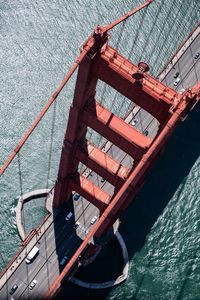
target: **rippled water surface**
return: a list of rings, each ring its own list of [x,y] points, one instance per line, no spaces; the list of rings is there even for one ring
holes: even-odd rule
[[[101,299],[187,299],[195,300],[200,299],[200,254],[199,250],[200,236],[200,142],[200,110],[198,106],[173,135],[159,160],[149,175],[141,191],[122,219],[121,231],[126,241],[130,258],[130,273],[127,282],[114,289],[95,296]],[[72,65],[79,52],[79,48],[96,24],[107,24],[143,1],[75,0],[54,0],[44,1],[8,0],[0,2],[0,107],[1,111],[0,126],[0,164],[2,165],[56,88]],[[11,165],[0,179],[0,265],[2,269],[15,253],[20,245],[15,219],[15,209],[19,194],[38,188],[52,187],[55,180],[61,146],[69,108],[73,96],[74,76],[62,93],[58,101],[49,111]],[[156,75],[163,67],[165,63],[197,23],[200,15],[200,0],[183,1],[179,0],[160,0],[153,3],[149,8],[142,11],[112,32],[111,44],[118,45],[119,51],[135,63],[144,60],[150,65],[152,74]],[[34,218],[40,218],[44,213],[43,208],[39,206],[33,210],[35,215],[31,214],[29,227],[34,223]],[[76,299],[83,293],[89,299],[94,299],[94,294],[83,291],[73,291]],[[54,155],[49,155],[49,148]]]

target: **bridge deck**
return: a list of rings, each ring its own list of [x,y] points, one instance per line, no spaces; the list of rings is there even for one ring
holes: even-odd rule
[[[40,249],[40,253],[33,263],[27,265],[22,257],[18,264],[19,266],[2,287],[0,293],[0,299],[5,299],[10,297],[9,292],[13,285],[17,283],[18,287],[14,295],[15,300],[22,297],[31,299],[43,296],[48,290],[63,268],[59,263],[65,255],[70,259],[75,251],[81,243],[81,242],[93,226],[90,222],[95,215],[99,216],[99,210],[85,199],[81,197],[77,200],[73,200],[64,212],[58,210],[58,214],[52,223],[43,235],[38,240],[37,244]],[[200,80],[200,59],[194,60],[195,53],[199,50],[198,46],[200,42],[200,33],[191,43],[189,47],[185,50],[184,54],[179,57],[176,63],[167,74],[163,81],[166,84],[180,91],[182,88],[191,87]],[[156,135],[159,123],[142,109],[136,107],[127,119],[130,125],[134,118],[138,120],[134,126],[141,132],[148,129],[148,136],[152,138]],[[110,156],[123,165],[129,167],[133,164],[133,160],[116,146],[108,142],[105,146],[104,151],[108,152]],[[93,171],[92,175],[88,169],[85,173],[94,183],[101,187],[107,192],[112,193],[114,188],[111,184],[99,177]],[[180,74],[181,81],[176,87],[173,85],[174,81],[173,75],[178,71]],[[32,291],[28,287],[33,279],[36,279],[38,283]],[[73,211],[74,215],[69,221],[64,220],[68,211]],[[80,224],[75,230],[74,225],[77,220]],[[2,277],[0,282],[3,282]]]

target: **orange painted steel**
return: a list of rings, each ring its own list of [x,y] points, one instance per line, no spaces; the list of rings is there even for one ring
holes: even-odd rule
[[[70,123],[74,132],[71,136],[73,140],[65,139],[66,149],[66,155],[72,152],[73,156],[74,169],[67,169],[65,164],[61,164],[63,176],[60,182],[62,186],[62,181],[69,180],[68,188],[63,190],[68,194],[63,194],[68,197],[69,193],[73,189],[78,192],[92,203],[101,209],[101,214],[100,218],[83,241],[54,283],[47,294],[45,299],[49,299],[60,285],[62,281],[65,277],[70,275],[78,260],[90,243],[93,237],[100,238],[106,233],[139,190],[144,180],[146,174],[163,148],[167,140],[179,122],[186,116],[189,111],[197,102],[199,98],[199,85],[193,91],[188,91],[182,96],[172,89],[167,87],[151,76],[145,73],[139,82],[134,76],[138,71],[138,67],[128,61],[115,50],[104,43],[104,46],[99,48],[95,47],[96,54],[90,52],[89,59],[91,59],[89,67],[87,66],[85,70],[86,73],[91,72],[89,78],[101,79],[109,85],[153,115],[160,123],[160,127],[157,135],[153,141],[143,135],[95,101],[95,97],[92,93],[82,94],[80,90],[87,90],[88,83],[84,78],[84,67],[79,73],[76,86],[74,99],[68,127],[68,134],[70,138]],[[84,136],[78,133],[80,129],[84,131],[88,125],[126,152],[138,160],[137,162],[122,186],[117,190],[112,198],[101,189],[97,187],[88,179],[84,178],[80,175],[74,179],[77,170],[78,162],[82,161],[94,168],[100,175],[103,169],[110,171],[114,165],[111,160],[104,157],[105,162],[101,162],[101,150],[92,148],[96,155],[91,155],[92,151],[86,148],[86,152],[82,152],[80,143],[86,139],[79,139]],[[103,34],[120,22],[125,17],[123,17],[105,28],[97,27],[94,34],[99,42],[102,37],[105,42]],[[114,177],[110,183],[116,183]],[[112,166],[106,169],[107,163]],[[73,124],[74,119],[74,115],[77,123]],[[103,45],[103,41],[99,43]],[[81,116],[79,120],[77,116]]]
[[[132,78],[132,74],[136,73],[138,70],[138,66],[129,61],[120,54],[117,51],[117,50],[108,45],[107,45],[106,49],[102,52],[100,58],[106,62],[109,66],[109,68],[114,69],[116,73],[117,72],[122,73],[122,76],[134,83],[136,80]],[[175,97],[177,97],[177,93],[172,88],[168,87],[149,74],[148,73],[144,73],[144,78],[142,81],[142,92],[144,93],[146,92],[156,100],[161,102],[165,102],[169,104],[173,102]]]
[[[94,44],[90,48],[89,55],[85,57],[80,65],[75,89],[73,103],[70,109],[68,125],[64,140],[59,169],[56,183],[53,203],[55,207],[60,205],[69,199],[70,199],[71,191],[69,184],[71,176],[76,173],[78,167],[78,163],[75,159],[75,155],[78,143],[82,139],[84,139],[87,129],[85,125],[79,121],[81,117],[83,108],[87,103],[95,94],[95,90],[98,78],[93,71],[94,64],[96,64],[95,58],[106,47],[108,39],[108,31],[122,21],[126,19],[131,15],[142,9],[144,7],[149,5],[152,1],[148,1],[146,2],[115,22],[114,22],[106,27],[97,26],[89,40],[83,45],[82,49],[88,48],[88,42],[91,38]],[[144,153],[139,148],[134,153],[137,160]],[[81,131],[82,135],[80,135],[80,127]],[[111,131],[109,135],[113,135]],[[134,149],[133,145],[130,149]]]
[[[104,201],[104,205],[100,219],[91,230],[87,236],[51,287],[45,299],[49,299],[65,277],[70,275],[70,273],[78,259],[90,242],[93,236],[97,238],[102,236],[112,225],[139,190],[143,182],[146,173],[152,165],[155,159],[162,149],[168,138],[182,118],[186,115],[196,102],[195,95],[192,99],[190,92],[184,95],[180,95],[171,89],[166,87],[151,76],[145,74],[143,80],[138,84],[132,77],[134,66],[129,62],[125,58],[120,62],[116,60],[118,55],[106,61],[105,58],[106,49],[94,57],[91,71],[94,76],[101,79],[132,100],[137,103],[156,117],[162,124],[158,136],[152,141],[146,144],[139,141],[140,147],[138,145],[138,137],[136,140],[137,150],[136,155],[139,160],[137,164],[125,182],[112,199]],[[127,129],[124,129],[126,125],[121,125],[120,120],[111,113],[90,98],[86,106],[83,106],[82,121],[93,128],[104,136],[107,136],[110,141],[115,143],[119,146],[121,138],[126,135],[125,141],[131,137],[127,134]],[[70,181],[70,187],[75,190],[88,199],[91,191],[96,189],[88,179],[83,178],[78,181]],[[103,198],[98,198],[102,191],[99,187],[97,193],[94,192],[90,201],[98,207]],[[141,153],[141,145],[146,150]],[[130,135],[130,125],[127,125],[128,130]],[[127,153],[130,147],[126,147]],[[126,67],[131,64],[133,68],[129,67]],[[85,187],[83,183],[86,179]],[[137,134],[134,131],[133,135]]]
[[[32,126],[23,138],[0,171],[1,176],[56,98],[78,66],[80,64],[73,104],[70,109],[69,122],[64,141],[57,183],[55,190],[55,196],[63,193],[63,198],[68,198],[72,190],[79,192],[82,196],[99,208],[101,212],[100,218],[91,230],[51,287],[45,298],[49,299],[60,285],[63,279],[76,269],[78,260],[90,243],[93,237],[98,238],[102,237],[132,200],[143,183],[145,175],[164,146],[167,140],[179,122],[186,117],[188,113],[200,99],[200,83],[182,95],[167,87],[151,76],[145,73],[139,82],[134,76],[138,71],[138,67],[127,60],[114,49],[107,45],[108,31],[131,15],[150,4],[153,0],[148,0],[144,4],[105,27],[98,26],[82,47],[82,51],[76,62],[63,81],[39,115]],[[102,80],[136,103],[158,119],[161,124],[158,134],[153,141],[139,132],[109,111],[94,100],[96,85],[98,79]],[[100,150],[89,143],[86,152],[81,152],[80,143],[85,137],[87,125],[93,128],[132,156],[136,158],[137,162],[131,172],[122,166]],[[77,173],[78,161],[82,161],[96,169],[97,173],[107,176],[112,184],[117,188],[113,197],[84,177]],[[127,180],[118,185],[119,178]],[[62,199],[58,197],[57,204],[62,204]]]
[[[107,32],[113,28],[117,25],[126,20],[131,16],[142,9],[146,7],[153,2],[153,0],[149,0],[147,1],[143,4],[142,4],[133,10],[127,13],[123,16],[111,23],[101,28],[101,31],[102,33]]]
[[[137,193],[141,186],[144,178],[145,173],[148,171],[155,159],[162,149],[167,140],[177,125],[181,120],[187,114],[189,109],[196,103],[199,98],[199,93],[198,91],[198,95],[193,94],[191,98],[191,93],[188,93],[180,97],[176,92],[173,93],[175,94],[174,101],[167,108],[172,111],[167,115],[165,115],[165,119],[162,120],[165,122],[159,134],[152,143],[146,153],[142,157],[135,168],[131,173],[123,185],[120,189],[114,196],[110,203],[102,214],[99,220],[91,230],[85,239],[75,253],[62,272],[58,277],[55,282],[51,287],[47,295],[46,294],[46,299],[49,299],[65,277],[70,275],[71,270],[84,250],[88,245],[94,235],[97,237],[101,237],[115,221],[118,217],[120,213],[128,204],[132,200],[131,198]],[[88,113],[88,118],[92,115]],[[78,190],[79,185],[75,186]],[[197,91],[199,87],[197,87],[195,91]],[[92,183],[88,182],[88,186]],[[96,115],[98,118],[98,111]],[[89,187],[88,191],[92,189]]]
[[[96,172],[100,175],[105,179],[116,186],[119,187],[123,184],[125,179],[127,178],[129,173],[129,169],[123,166],[115,160],[112,158],[106,153],[92,144],[88,141],[88,142],[83,144],[79,146],[76,152],[76,158],[89,168]]]
[[[170,118],[147,152],[136,167],[132,172],[126,181],[114,197],[109,205],[105,210],[98,221],[91,230],[73,256],[67,264],[63,270],[49,290],[45,298],[46,299],[50,299],[64,278],[69,275],[72,268],[74,264],[87,246],[94,235],[98,236],[104,233],[105,229],[109,227],[111,222],[113,223],[118,215],[119,211],[122,210],[127,198],[130,197],[130,193],[137,189],[137,185],[140,181],[144,174],[150,167],[152,162],[161,150],[171,134],[180,121],[187,107],[193,99],[184,99]]]
[[[110,202],[111,196],[100,188],[94,184],[86,178],[79,174],[73,179],[71,179],[70,184],[71,189],[76,191],[77,192],[90,202],[100,209],[100,211],[103,211],[107,207]]]
[[[64,139],[59,168],[55,189],[54,199],[53,201],[54,207],[57,207],[66,201],[70,197],[71,191],[69,185],[69,180],[72,174],[76,173],[79,163],[75,164],[75,155],[77,146],[80,140],[85,138],[87,128],[84,124],[80,124],[81,116],[83,108],[89,98],[94,96],[97,82],[97,78],[95,76],[91,76],[91,70],[93,61],[91,56],[91,52],[93,48],[91,48],[90,54],[84,58],[79,68],[78,72],[76,85],[74,93],[73,103],[70,108],[68,121],[66,133]],[[106,37],[102,37],[102,42],[98,39],[94,43],[95,47],[95,51],[99,50],[97,46],[101,47],[102,44],[106,41]]]
[[[86,107],[82,114],[82,119],[85,124],[92,128],[99,133],[115,144],[120,148],[131,155],[137,160],[139,160],[146,150],[150,145],[153,140],[145,136],[123,120],[117,116],[116,116],[104,107],[100,105],[96,100],[92,105]]]
[[[198,101],[199,101],[200,97],[200,82],[199,82],[195,85],[194,85],[192,89],[190,90],[192,91],[188,91],[190,96],[190,97],[194,98],[195,96],[195,100]],[[187,94],[187,91],[186,92]]]
[[[174,102],[174,100],[178,102],[181,97],[181,95],[177,93],[172,89],[166,86],[145,72],[144,77],[139,83],[131,76],[138,71],[138,67],[132,63],[127,60],[122,56],[115,50],[108,45],[105,50],[99,55],[95,57],[93,67],[93,74],[101,80],[105,82],[110,86],[147,111],[162,123],[170,116],[170,108]]]

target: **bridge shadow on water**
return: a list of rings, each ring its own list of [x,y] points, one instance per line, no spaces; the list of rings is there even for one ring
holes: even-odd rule
[[[120,232],[124,238],[127,246],[130,261],[134,257],[135,253],[140,251],[143,247],[146,241],[147,236],[153,226],[161,215],[180,185],[188,175],[192,167],[200,154],[200,105],[197,105],[184,122],[179,125],[165,146],[164,151],[155,163],[153,167],[147,175],[145,182],[141,190],[128,208],[121,217],[122,223],[120,227]],[[84,289],[67,282],[63,286],[62,291],[58,294],[56,299],[69,299],[73,300],[77,299],[108,299],[111,289],[101,290],[96,291]],[[92,272],[101,272],[103,281],[104,272],[106,273],[108,263],[106,260],[100,269],[96,269]],[[144,278],[140,278],[138,285],[132,299],[139,299],[137,297]],[[187,278],[183,282],[177,297],[180,300]],[[186,275],[186,278],[191,271],[190,266]],[[158,241],[161,237],[159,234]]]

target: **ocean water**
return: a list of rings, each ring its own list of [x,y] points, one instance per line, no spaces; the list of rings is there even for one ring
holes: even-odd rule
[[[94,296],[100,299],[200,299],[200,256],[199,252],[200,232],[200,153],[199,122],[200,112],[198,107],[174,133],[161,157],[149,175],[143,188],[122,219],[121,231],[126,241],[130,258],[130,271],[128,281],[116,288]],[[91,33],[96,24],[105,25],[143,2],[144,1],[124,1],[57,0],[45,1],[7,0],[0,2],[0,107],[1,114],[0,123],[0,165],[2,166],[19,141],[30,126],[71,66],[78,55],[80,46]],[[20,245],[15,219],[15,208],[20,194],[38,188],[52,187],[55,181],[64,131],[67,121],[69,107],[72,99],[76,73],[31,136],[19,154],[0,179],[0,264],[1,270],[13,256]],[[196,0],[187,1],[179,0],[161,0],[154,3],[112,31],[110,43],[117,47],[120,52],[134,62],[145,61],[150,65],[150,71],[155,77],[200,18],[200,2]],[[44,215],[43,209],[39,203],[28,223],[28,228]],[[83,293],[88,299],[94,297],[93,293],[77,290],[73,290],[74,299],[78,299]],[[115,109],[119,109],[120,102],[116,96]],[[109,108],[112,103],[103,99]]]

